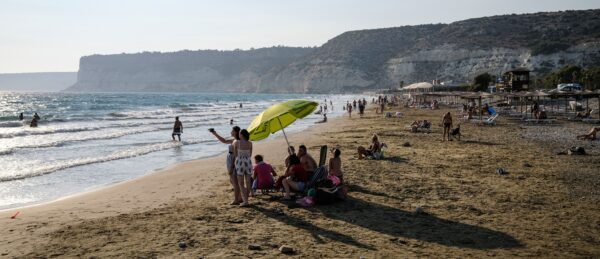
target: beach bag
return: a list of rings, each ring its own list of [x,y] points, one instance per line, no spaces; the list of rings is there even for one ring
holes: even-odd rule
[[[341,184],[341,179],[336,176],[332,175],[330,175],[326,178],[330,180],[331,180],[334,185],[337,186]]]
[[[339,201],[339,199],[336,193],[337,189],[337,187],[333,188],[317,188],[317,191],[315,199],[315,203],[318,204],[322,204],[322,205],[335,203],[335,202]]]
[[[324,187],[320,187],[316,189],[316,196],[314,200],[316,204],[330,204],[341,201],[345,200],[347,197],[348,189],[344,184],[339,186],[335,186],[331,188]],[[329,179],[325,181],[330,181]],[[333,185],[331,182],[329,184]]]
[[[348,191],[348,187],[344,185],[340,185],[342,186],[338,186],[336,193],[338,200],[346,200],[347,198]]]

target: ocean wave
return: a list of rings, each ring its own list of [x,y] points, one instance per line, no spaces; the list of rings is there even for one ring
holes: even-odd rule
[[[0,182],[16,180],[39,176],[74,167],[123,159],[135,157],[148,154],[154,152],[160,151],[186,145],[200,144],[203,143],[212,142],[215,140],[195,140],[197,141],[171,142],[156,143],[114,152],[108,155],[96,157],[89,157],[57,162],[21,171],[17,175],[4,176],[0,176]]]
[[[32,128],[26,127],[22,129],[16,129],[0,133],[0,139],[35,135],[47,135],[61,133],[71,133],[84,132],[104,129],[117,128],[129,128],[145,126],[160,125],[169,125],[173,123],[172,117],[170,117],[159,120],[153,117],[142,117],[129,120],[122,120],[112,123],[99,126],[78,126],[78,125],[71,127],[46,127],[47,123],[43,123],[37,128]],[[183,119],[184,124],[189,124],[194,125],[201,122],[206,122],[220,119],[224,120],[230,117],[217,115],[216,114],[212,116],[205,114],[204,116],[196,117],[192,117],[189,119]],[[210,123],[217,126],[220,123]],[[138,120],[140,121],[133,121]],[[122,122],[124,123],[117,123]]]
[[[18,145],[3,149],[0,149],[0,155],[10,154],[19,149],[38,148],[59,147],[71,142],[78,142],[96,140],[104,140],[117,138],[129,135],[137,134],[155,131],[162,131],[171,129],[170,124],[169,126],[157,127],[150,127],[129,129],[120,131],[112,132],[105,134],[101,135],[97,134],[81,135],[67,135],[64,139],[42,143],[37,142],[32,144],[28,144]],[[189,125],[185,128],[194,128],[200,126],[208,126],[217,125],[223,123],[209,123],[204,122],[200,123],[187,124]]]
[[[25,125],[26,124],[22,121],[3,121],[5,122],[0,122],[0,128],[6,128],[21,127]]]
[[[121,117],[128,117],[129,115],[122,113],[116,112],[112,112],[108,114],[108,116],[120,118]]]

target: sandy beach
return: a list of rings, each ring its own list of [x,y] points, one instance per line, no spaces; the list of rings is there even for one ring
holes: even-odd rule
[[[589,131],[590,124],[560,121],[558,125],[527,125],[500,118],[497,126],[478,126],[471,123],[462,123],[462,141],[442,142],[439,121],[445,112],[457,113],[455,108],[443,107],[439,110],[396,108],[388,110],[404,112],[402,119],[386,119],[369,108],[364,119],[357,116],[337,118],[288,137],[292,145],[305,144],[315,158],[321,145],[341,148],[345,179],[350,191],[348,200],[331,205],[319,205],[308,208],[296,208],[278,198],[279,194],[254,196],[248,209],[228,205],[232,198],[224,163],[224,156],[186,162],[146,176],[87,193],[40,205],[0,212],[0,258],[61,257],[114,257],[233,258],[280,257],[279,246],[284,245],[294,248],[294,257],[356,258],[439,257],[599,257],[600,251],[600,142],[578,141],[573,136]],[[255,143],[255,154],[260,154],[280,172],[284,171],[285,141],[281,138]],[[357,160],[355,152],[358,145],[367,145],[374,132],[388,147],[385,160]],[[411,133],[404,127],[416,119],[433,120],[431,133]],[[559,155],[571,146],[583,146],[589,154],[582,156]],[[507,175],[496,174],[496,168],[506,168]],[[187,249],[179,249],[179,242],[186,242]],[[21,211],[16,219],[9,219],[16,211]],[[250,244],[260,245],[257,249],[248,249]],[[414,213],[419,206],[424,212]]]

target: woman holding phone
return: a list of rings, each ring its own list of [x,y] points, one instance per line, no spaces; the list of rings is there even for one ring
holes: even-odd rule
[[[228,144],[228,152],[226,161],[226,165],[230,180],[231,185],[233,186],[234,192],[234,199],[231,205],[238,205],[243,202],[241,195],[237,177],[235,171],[235,167],[234,163],[235,161],[233,144],[235,140],[239,140],[239,133],[241,129],[237,126],[233,126],[230,135],[234,139],[226,139],[221,136],[212,128],[209,129],[209,132],[213,134],[220,142],[224,144]]]

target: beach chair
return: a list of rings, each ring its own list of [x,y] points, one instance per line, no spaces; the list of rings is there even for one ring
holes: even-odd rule
[[[320,151],[319,162],[318,166],[324,166],[326,162],[327,155],[327,151],[328,149],[327,145],[323,145],[322,147],[321,145]]]
[[[480,121],[474,121],[474,123],[481,123],[483,125],[488,125],[492,126],[496,125],[496,120],[499,116],[500,115],[496,113],[496,114],[484,120]]]
[[[327,167],[325,166],[319,166],[313,173],[310,177],[310,178],[306,185],[305,191],[307,191],[310,189],[315,187],[317,183],[327,178],[328,172]]]

